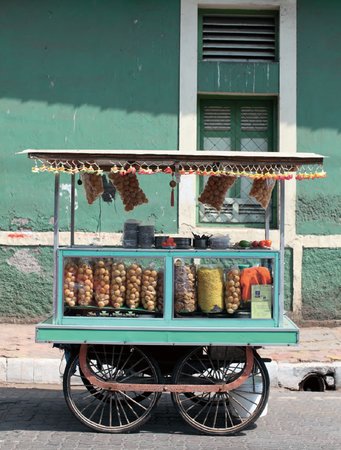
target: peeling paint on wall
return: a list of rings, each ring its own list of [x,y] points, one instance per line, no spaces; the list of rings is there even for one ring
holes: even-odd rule
[[[60,196],[63,197],[65,191],[68,195],[66,201],[66,211],[70,211],[69,210],[71,199],[71,183],[62,183],[60,186]],[[78,193],[76,188],[75,190],[75,210],[79,209],[78,208]]]
[[[19,228],[25,228],[26,224],[27,226],[29,222],[29,219],[27,218],[14,217],[11,221],[11,224],[18,227]]]
[[[36,260],[35,254],[37,254],[37,250],[33,249],[20,249],[15,252],[8,260],[7,258],[7,264],[14,267],[19,271],[23,273],[32,273],[41,274],[42,270],[37,259]]]
[[[50,315],[52,310],[52,285],[53,263],[53,252],[51,247],[27,248],[23,249],[20,247],[0,247],[0,316],[2,319],[7,318],[11,320],[29,320],[46,317]]]

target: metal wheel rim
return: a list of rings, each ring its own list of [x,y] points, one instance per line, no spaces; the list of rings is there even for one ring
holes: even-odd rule
[[[64,395],[69,408],[74,415],[85,425],[97,431],[114,433],[134,431],[150,418],[152,410],[160,397],[159,393],[148,392],[144,393],[116,391],[116,392],[106,390],[92,385],[79,370],[77,354],[68,364],[65,370],[63,381]],[[135,347],[115,346],[110,346],[113,351],[114,364],[106,364],[96,367],[96,375],[103,379],[124,382],[127,378],[131,383],[136,378],[147,383],[160,383],[160,374],[157,364],[141,350]],[[98,354],[95,358],[99,359],[106,352],[107,363],[112,356],[108,351],[109,346],[92,346],[92,358],[90,355],[90,363],[94,371],[94,351]],[[134,376],[134,366],[136,371],[144,368],[145,377],[139,376]]]
[[[246,428],[256,421],[263,411],[267,403],[269,392],[269,378],[267,370],[261,358],[254,351],[254,363],[252,371],[245,383],[237,388],[225,393],[217,393],[213,394],[196,392],[192,393],[172,393],[172,398],[176,408],[187,423],[194,428],[206,434],[219,435],[225,435],[234,434]],[[209,352],[208,348],[198,348],[193,350],[183,359],[179,361],[173,373],[173,383],[178,384],[190,384],[184,374],[191,374],[192,384],[194,376],[199,380],[201,384],[220,383],[231,381],[231,377],[237,377],[245,362],[241,361],[238,369],[234,361],[231,370],[220,371],[213,376],[214,370],[207,370],[211,364],[217,368],[219,364],[223,366],[232,366],[228,361],[212,361],[212,358],[198,358],[200,351]],[[192,366],[192,373],[187,371],[190,367],[187,363]],[[198,357],[197,364],[191,363]],[[196,369],[201,375],[193,374]],[[239,348],[241,355],[243,348]]]

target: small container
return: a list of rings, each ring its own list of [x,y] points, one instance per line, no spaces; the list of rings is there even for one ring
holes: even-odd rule
[[[186,249],[191,248],[192,243],[192,239],[190,238],[179,237],[175,237],[174,239],[173,237],[175,244],[176,242],[176,248],[179,249]]]
[[[162,243],[168,239],[170,237],[166,235],[162,235],[160,236],[155,236],[154,245],[155,243],[155,248],[163,248]]]
[[[211,249],[225,249],[229,247],[230,241],[230,240],[229,236],[214,236],[209,239],[209,244]]]
[[[138,230],[138,246],[141,248],[149,248],[153,247],[155,238],[154,237],[154,226],[152,225],[139,225]]]
[[[163,240],[162,247],[164,249],[172,249],[176,248],[176,244],[173,238],[169,237],[171,238],[169,238],[164,241]]]
[[[197,249],[207,249],[208,245],[208,241],[207,239],[195,238],[194,237],[193,243],[193,247]]]
[[[140,221],[133,219],[129,219],[125,221],[124,226],[124,231],[137,231],[139,224],[140,226]]]
[[[129,219],[124,223],[123,242],[123,246],[126,248],[137,248],[138,244],[138,229],[140,222],[138,221],[133,219]]]

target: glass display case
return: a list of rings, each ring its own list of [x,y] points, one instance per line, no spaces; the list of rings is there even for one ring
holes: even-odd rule
[[[52,323],[58,325],[87,326],[91,328],[113,327],[117,330],[121,327],[148,331],[159,330],[159,338],[163,332],[179,330],[183,328],[200,331],[205,330],[217,331],[240,327],[241,330],[275,329],[280,327],[279,296],[279,277],[280,255],[279,251],[246,249],[208,250],[144,249],[102,248],[62,248],[58,250],[58,288],[57,303]]]
[[[63,316],[130,318],[143,316],[163,318],[165,307],[165,258],[172,258],[171,276],[172,280],[172,298],[168,297],[166,301],[172,304],[173,318],[206,317],[218,319],[231,318],[273,319],[274,315],[273,301],[275,284],[276,260],[273,256],[253,257],[222,255],[215,257],[210,256],[210,252],[189,252],[187,257],[177,257],[175,252],[165,252],[164,256],[155,256],[155,252],[150,256],[130,256],[126,254],[120,257],[110,256],[90,256],[85,253],[81,256],[63,257]]]
[[[89,256],[85,253],[78,257],[63,257],[63,290],[62,295],[64,306],[63,312],[64,316],[101,317],[110,317],[115,318],[126,317],[131,318],[146,315],[153,317],[163,317],[163,299],[164,257],[136,257],[128,256],[116,257],[107,255],[103,256]]]

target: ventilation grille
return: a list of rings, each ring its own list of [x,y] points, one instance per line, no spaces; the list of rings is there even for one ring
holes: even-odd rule
[[[231,128],[231,111],[229,107],[217,106],[204,106],[204,130],[210,130],[229,131]]]
[[[276,22],[274,16],[246,16],[224,15],[205,15],[203,18],[203,43],[202,52],[204,60],[223,60],[246,61],[274,61],[276,56]]]
[[[241,107],[241,131],[268,131],[268,110],[263,107]]]

